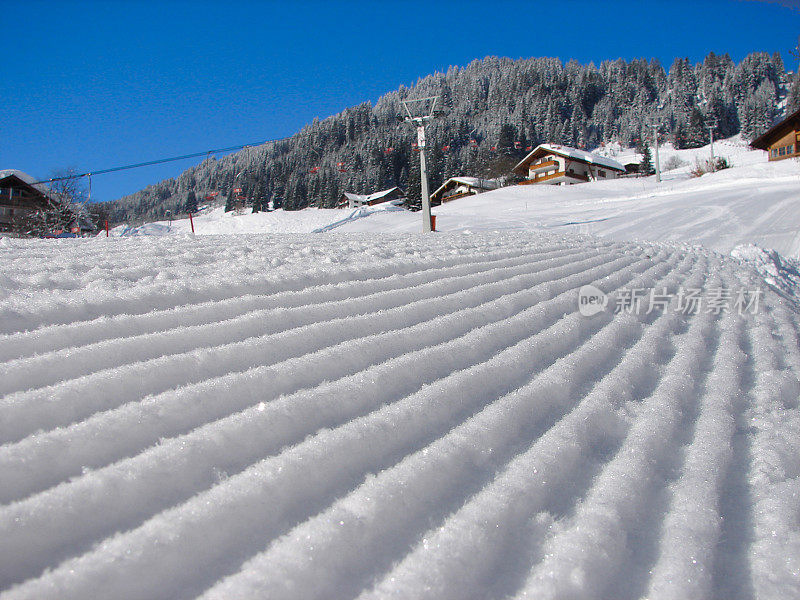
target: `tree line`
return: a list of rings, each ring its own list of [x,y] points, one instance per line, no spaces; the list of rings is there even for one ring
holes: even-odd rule
[[[422,78],[414,85],[385,94],[374,104],[365,102],[324,120],[315,119],[290,139],[249,148],[219,159],[209,158],[173,179],[166,180],[101,207],[113,222],[156,219],[210,202],[262,210],[272,208],[295,210],[311,206],[334,207],[344,191],[366,194],[397,185],[408,191],[411,202],[419,201],[419,156],[413,147],[416,137],[412,126],[397,123],[403,99],[439,95],[445,114],[429,123],[427,156],[431,191],[449,177],[459,175],[491,177],[505,174],[530,148],[542,143],[558,143],[588,150],[613,141],[626,146],[645,145],[652,136],[646,124],[650,116],[662,120],[664,133],[678,148],[697,147],[708,143],[709,125],[714,124],[716,139],[739,134],[750,140],[766,130],[784,112],[800,108],[798,81],[787,73],[780,55],[756,52],[735,64],[728,55],[709,54],[701,63],[691,64],[688,59],[678,57],[666,71],[657,60],[603,61],[599,66],[550,58],[513,59],[490,57]]]

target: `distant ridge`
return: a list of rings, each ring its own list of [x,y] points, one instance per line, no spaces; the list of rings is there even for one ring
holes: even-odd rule
[[[246,205],[258,204],[293,210],[310,206],[333,207],[344,191],[363,194],[397,185],[409,191],[409,198],[419,200],[418,159],[410,126],[396,123],[402,98],[440,94],[446,114],[430,124],[428,157],[431,190],[437,188],[447,177],[459,175],[489,177],[508,173],[529,147],[548,142],[590,149],[614,140],[630,146],[652,138],[644,126],[647,117],[658,116],[664,120],[663,134],[679,147],[696,147],[708,142],[707,122],[717,121],[717,138],[740,134],[750,140],[768,128],[786,103],[788,78],[780,55],[757,52],[735,64],[728,55],[709,54],[702,63],[691,65],[687,59],[676,59],[667,71],[657,60],[605,61],[598,66],[553,58],[513,59],[490,57],[420,79],[414,87],[402,87],[381,97],[373,107],[368,101],[321,121],[317,119],[287,140],[244,149],[219,160],[209,159],[175,177],[105,205],[112,222],[150,221],[183,210],[189,191],[194,191],[200,201],[211,195],[217,203],[239,195]]]

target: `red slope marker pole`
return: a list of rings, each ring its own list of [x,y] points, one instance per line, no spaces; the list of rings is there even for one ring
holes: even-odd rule
[[[190,212],[189,211],[189,216],[190,220],[191,230],[193,234],[195,233],[195,229],[194,229],[192,213]]]
[[[105,224],[106,236],[109,237],[109,229],[108,220],[105,220]]]

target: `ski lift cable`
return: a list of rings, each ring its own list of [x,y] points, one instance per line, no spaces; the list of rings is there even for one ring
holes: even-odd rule
[[[89,177],[95,175],[104,174],[170,162],[203,156],[209,157],[212,154],[237,150],[249,147],[259,146],[268,143],[274,143],[286,140],[290,138],[279,138],[281,139],[268,140],[252,143],[217,149],[177,156],[110,168],[101,170],[96,170],[84,173],[52,178],[34,182],[34,184],[44,184],[57,181],[76,179],[83,177]]]

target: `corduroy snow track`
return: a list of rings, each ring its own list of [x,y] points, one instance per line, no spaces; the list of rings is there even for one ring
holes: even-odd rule
[[[213,237],[42,244],[19,241],[0,246],[5,266],[0,345],[0,599],[140,599],[619,598],[800,598],[800,323],[795,301],[772,290],[754,270],[731,258],[687,246],[617,242],[590,237],[509,232],[434,236],[238,236],[221,246]],[[678,310],[681,292],[700,289],[700,296],[760,290],[760,304],[747,310]],[[656,290],[669,301],[653,310],[614,310],[617,301],[633,290]],[[608,295],[609,306],[592,317],[580,314],[578,291],[588,284]],[[14,251],[30,243],[27,257]]]

